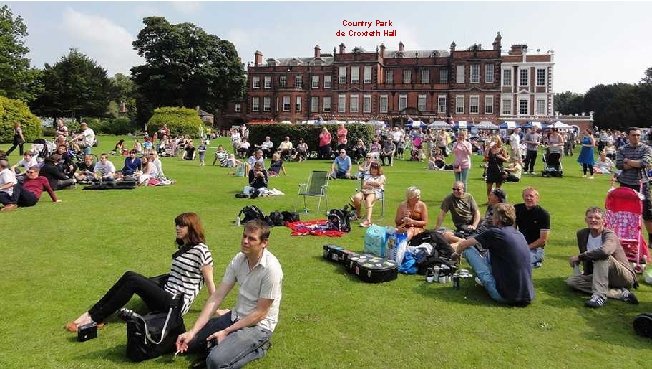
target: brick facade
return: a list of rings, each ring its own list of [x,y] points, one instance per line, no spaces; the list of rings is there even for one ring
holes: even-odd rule
[[[541,92],[539,86],[531,86],[529,107],[536,106],[535,96],[549,92],[547,111],[552,115],[552,68],[551,55],[529,55],[525,58],[517,54],[501,55],[501,37],[498,33],[490,49],[484,49],[479,44],[460,51],[453,42],[447,50],[406,50],[401,42],[396,50],[388,50],[383,43],[371,52],[357,48],[348,51],[343,43],[330,54],[322,53],[319,46],[315,46],[313,57],[273,59],[264,60],[262,52],[256,51],[253,64],[247,67],[248,81],[246,98],[239,102],[240,112],[235,112],[235,104],[231,104],[221,117],[225,124],[258,120],[288,121],[292,123],[321,118],[325,120],[382,120],[394,123],[406,120],[408,116],[425,121],[435,120],[456,121],[462,120],[478,122],[482,120],[497,122],[501,119],[501,100],[505,95],[523,93],[509,88],[519,86],[503,86],[502,75],[506,59],[511,68],[518,69],[520,64],[537,65],[549,62],[545,90]],[[536,67],[531,67],[529,80],[536,81]]]

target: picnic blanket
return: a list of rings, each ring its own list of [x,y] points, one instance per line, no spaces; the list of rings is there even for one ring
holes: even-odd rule
[[[328,229],[328,219],[318,219],[314,220],[293,222],[289,222],[285,225],[292,230],[291,236],[304,236],[308,235],[319,236],[336,237],[340,237],[345,234],[345,232],[334,230]]]

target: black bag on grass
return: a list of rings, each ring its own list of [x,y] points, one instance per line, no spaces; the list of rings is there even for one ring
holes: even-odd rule
[[[279,211],[274,211],[270,213],[269,217],[271,222],[271,226],[283,226],[284,224],[284,218],[281,212]]]
[[[652,338],[652,313],[642,313],[635,318],[633,322],[633,326],[635,333],[643,337]]]
[[[327,213],[328,227],[329,230],[335,230],[343,232],[350,232],[350,220],[341,209],[332,209]]]
[[[239,212],[238,217],[244,215],[244,217],[241,222],[245,223],[252,220],[257,219],[265,220],[265,217],[263,213],[257,206],[253,205],[247,205]]]
[[[409,245],[414,246],[418,246],[424,243],[429,243],[434,248],[431,254],[417,261],[417,273],[425,276],[427,269],[436,265],[438,266],[447,265],[453,270],[457,270],[456,262],[452,258],[454,251],[448,242],[446,242],[441,234],[433,230],[429,230],[421,233],[415,236],[410,240]]]
[[[295,222],[300,221],[300,218],[299,213],[295,212],[286,211],[282,211],[281,213],[283,217],[283,221],[286,222]]]
[[[142,316],[130,310],[124,308],[120,310],[119,315],[127,324],[127,338],[126,357],[135,362],[139,362],[158,357],[164,354],[175,352],[176,348],[176,340],[179,335],[185,332],[185,326],[181,315],[181,311],[183,300],[180,296],[175,296],[172,300],[171,306],[167,312],[153,312]]]

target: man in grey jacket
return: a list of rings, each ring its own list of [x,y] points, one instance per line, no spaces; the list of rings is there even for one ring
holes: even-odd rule
[[[578,273],[568,278],[565,282],[574,289],[592,294],[591,298],[584,304],[589,307],[596,308],[604,306],[608,298],[619,299],[632,304],[638,304],[638,300],[634,294],[628,290],[636,283],[636,275],[632,266],[627,259],[620,243],[618,236],[612,231],[605,228],[605,213],[603,209],[598,207],[591,207],[585,211],[585,220],[588,227],[577,231],[577,240],[580,253],[569,258],[569,262],[572,267],[579,266],[581,261],[583,265],[583,273]]]

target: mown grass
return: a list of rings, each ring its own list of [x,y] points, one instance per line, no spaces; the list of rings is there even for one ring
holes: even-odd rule
[[[644,284],[636,292],[642,304],[635,306],[612,300],[603,309],[589,310],[582,305],[587,296],[570,291],[563,282],[570,272],[566,258],[576,252],[575,231],[583,225],[583,212],[589,205],[603,205],[610,178],[597,176],[593,182],[582,178],[575,158],[564,158],[565,178],[523,177],[522,183],[505,185],[509,202],[520,202],[520,190],[529,184],[539,189],[542,205],[552,214],[552,231],[544,266],[533,273],[536,300],[526,308],[503,307],[492,302],[480,287],[467,280],[459,291],[442,284],[426,284],[421,276],[401,276],[394,282],[378,285],[365,284],[345,273],[342,268],[321,259],[322,245],[333,242],[356,251],[363,248],[363,229],[356,227],[343,238],[291,237],[288,228],[273,229],[269,249],[281,260],[285,274],[280,319],[268,357],[251,364],[250,368],[549,368],[608,367],[633,368],[647,367],[652,359],[649,341],[635,336],[630,325],[635,314],[652,310],[652,288]],[[271,179],[271,185],[285,192],[285,196],[247,200],[233,198],[246,181],[227,175],[227,169],[211,166],[213,148],[206,167],[173,158],[163,158],[165,172],[178,182],[173,186],[120,191],[83,191],[79,189],[58,192],[64,203],[52,204],[45,194],[38,206],[0,215],[2,266],[0,309],[0,368],[119,368],[132,365],[124,358],[126,325],[113,317],[95,340],[77,344],[74,336],[64,331],[62,326],[93,304],[125,270],[134,270],[149,276],[167,271],[174,246],[173,219],[179,212],[194,211],[202,217],[215,263],[215,279],[219,281],[227,263],[238,250],[241,230],[232,224],[239,209],[253,202],[265,211],[302,209],[303,203],[296,193],[298,183],[305,182],[311,170],[328,168],[328,161],[287,163],[288,175]],[[442,198],[450,191],[453,173],[426,171],[424,163],[399,161],[387,170],[386,213],[377,223],[391,225],[395,209],[409,184],[420,186],[433,224]],[[329,188],[329,207],[339,207],[347,203],[357,181],[331,181]],[[143,368],[185,368],[191,358],[167,356],[137,365]],[[477,156],[468,186],[479,202],[484,202],[485,189]],[[207,296],[204,290],[185,319],[188,325],[193,324]],[[117,138],[103,137],[100,149],[109,150]],[[131,300],[130,307],[143,308],[138,299]],[[314,211],[302,219],[324,217]],[[231,307],[235,296],[231,296],[224,306]],[[115,156],[116,167],[123,162]]]

